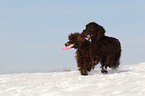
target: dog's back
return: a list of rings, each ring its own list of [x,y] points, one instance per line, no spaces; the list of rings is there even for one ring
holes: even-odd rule
[[[102,56],[106,56],[112,54],[112,53],[115,54],[121,51],[121,45],[118,39],[112,37],[104,36],[103,38],[96,43],[96,49],[95,47],[96,51],[96,54],[99,54],[102,58]]]

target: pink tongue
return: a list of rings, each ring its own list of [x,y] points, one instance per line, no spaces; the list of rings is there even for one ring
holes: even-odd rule
[[[94,35],[87,35],[88,38],[90,38]]]
[[[92,36],[88,35],[86,36],[89,38]]]
[[[75,45],[73,44],[70,45],[66,47],[66,46],[62,49],[65,50],[70,49],[71,48]]]

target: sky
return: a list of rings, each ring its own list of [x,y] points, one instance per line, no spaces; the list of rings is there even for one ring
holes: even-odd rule
[[[10,0],[0,0],[0,67],[0,73],[17,73],[22,72],[20,73],[31,72],[48,72],[61,71],[67,69],[73,70],[77,70],[77,66],[75,56],[76,49],[62,50],[63,46],[64,48],[64,43],[68,41],[68,34],[75,32],[81,32],[85,29],[85,25],[91,22],[95,22],[99,24],[105,28],[107,36],[114,37],[120,40],[122,48],[121,65],[136,64],[140,63],[145,61],[145,8],[145,0],[70,0]]]

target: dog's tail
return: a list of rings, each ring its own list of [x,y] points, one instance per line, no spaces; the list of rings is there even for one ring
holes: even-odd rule
[[[120,63],[121,51],[119,51],[115,56],[113,63],[112,69],[115,69],[119,67]]]

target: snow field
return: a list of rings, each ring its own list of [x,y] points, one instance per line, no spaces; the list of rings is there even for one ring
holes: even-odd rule
[[[0,75],[0,96],[145,96],[145,63],[139,63],[141,64],[131,65],[125,65],[120,68],[117,72],[109,71],[109,74],[104,75],[100,73],[100,69],[97,69],[91,72],[90,72],[88,76],[81,76],[79,72],[78,71],[64,72],[44,73],[30,73],[10,74],[4,74]]]

